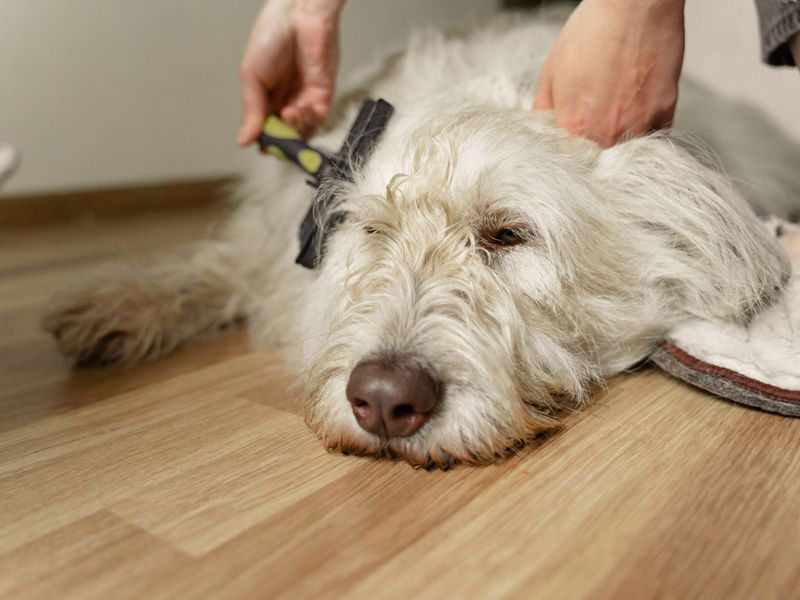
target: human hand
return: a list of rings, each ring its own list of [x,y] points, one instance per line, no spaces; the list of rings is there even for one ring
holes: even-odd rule
[[[675,109],[684,48],[683,0],[584,0],[572,13],[543,65],[533,110],[553,110],[556,124],[574,135],[592,139],[604,147],[612,146],[624,136],[637,136],[671,124]]]
[[[779,242],[786,252],[794,268],[800,269],[800,228],[793,231],[780,237]]]
[[[255,23],[244,53],[240,68],[243,107],[241,127],[236,140],[242,146],[247,146],[257,139],[268,112],[278,112],[282,118],[307,137],[324,121],[332,99],[339,59],[338,34],[338,20],[344,0],[267,0]]]
[[[790,39],[789,44],[790,50],[794,59],[796,65],[800,70],[800,33],[797,33]]]

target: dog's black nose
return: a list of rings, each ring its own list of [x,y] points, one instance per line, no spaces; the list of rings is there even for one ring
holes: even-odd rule
[[[411,366],[392,361],[361,361],[352,371],[347,385],[346,394],[358,423],[364,430],[385,438],[410,436],[421,428],[439,401],[440,385],[427,373],[419,367]]]

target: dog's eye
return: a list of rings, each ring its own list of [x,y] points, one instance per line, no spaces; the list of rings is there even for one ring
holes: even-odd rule
[[[494,233],[489,241],[497,245],[506,246],[511,246],[519,244],[525,240],[515,231],[509,228],[503,228]]]
[[[374,226],[370,225],[363,225],[362,227],[363,231],[369,235],[378,235],[383,233],[380,229]]]
[[[522,229],[518,227],[506,226],[493,227],[482,229],[480,233],[480,238],[482,245],[488,249],[516,246],[525,242],[528,237]]]

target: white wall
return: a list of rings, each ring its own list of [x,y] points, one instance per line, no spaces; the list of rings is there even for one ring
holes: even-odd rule
[[[11,142],[23,151],[22,167],[2,191],[7,194],[106,186],[126,183],[228,175],[249,157],[234,145],[239,116],[238,61],[253,19],[263,0],[1,0],[0,5],[0,143]],[[401,44],[412,24],[431,21],[447,26],[494,10],[497,0],[350,0],[343,18],[343,73],[377,47]]]
[[[263,0],[1,0],[0,5],[0,143],[13,142],[24,152],[22,167],[2,193],[23,193],[230,174],[252,156],[234,146],[239,114],[238,60],[252,21]],[[753,0],[687,0],[687,53],[684,71],[704,81],[723,94],[756,102],[782,123],[782,127],[800,139],[800,77],[795,69],[770,69],[760,64]],[[349,70],[374,48],[401,45],[413,23],[455,24],[495,10],[496,0],[349,0],[343,23],[343,72]]]
[[[762,109],[788,134],[800,142],[800,72],[795,68],[774,68],[765,66],[760,60],[760,48],[754,0],[686,0],[686,22],[687,44],[684,67],[684,73],[700,80],[719,93],[728,97],[746,101]]]

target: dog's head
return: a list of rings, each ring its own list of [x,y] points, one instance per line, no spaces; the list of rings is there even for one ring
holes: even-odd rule
[[[572,140],[548,124],[519,111],[481,108],[421,119],[398,120],[355,181],[338,191],[346,218],[329,240],[325,260],[308,302],[304,324],[316,334],[306,341],[306,420],[330,448],[357,453],[400,456],[419,466],[492,461],[557,422],[559,410],[582,402],[594,381],[643,359],[667,328],[684,314],[735,318],[758,306],[781,282],[787,269],[774,243],[760,230],[754,217],[718,176],[661,136],[633,141],[604,152],[590,143]]]

